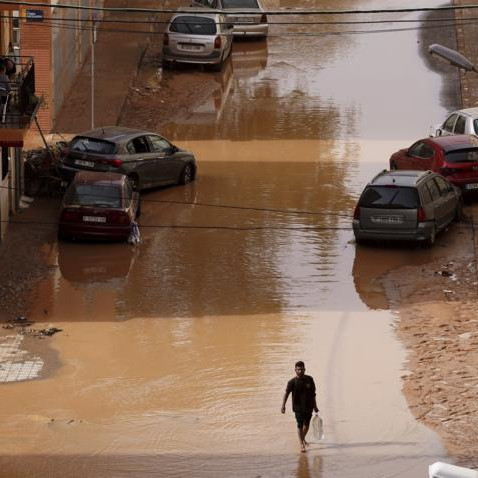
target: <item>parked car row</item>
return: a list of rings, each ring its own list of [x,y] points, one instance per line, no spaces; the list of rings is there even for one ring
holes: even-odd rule
[[[189,8],[181,8],[171,18],[165,30],[163,37],[162,64],[164,68],[171,68],[176,64],[181,63],[209,65],[213,70],[220,71],[224,63],[231,53],[233,37],[264,38],[268,35],[267,17],[257,0],[194,0]],[[198,9],[205,12],[198,12]]]
[[[130,234],[136,218],[140,213],[140,204],[139,191],[154,187],[175,184],[187,184],[195,179],[197,172],[196,160],[192,153],[179,148],[158,134],[140,130],[120,127],[107,127],[95,129],[75,136],[63,150],[58,169],[60,177],[69,184],[64,196],[60,216],[58,235],[61,239],[80,238],[126,240]]]
[[[478,130],[478,108],[471,108],[450,113],[442,124],[434,129],[434,135],[414,142],[410,147],[402,149],[392,154],[389,160],[390,171],[385,171],[377,175],[365,188],[354,211],[353,230],[357,241],[368,240],[413,240],[433,245],[437,233],[445,228],[454,220],[460,220],[463,196],[469,197],[478,190],[478,138],[475,134]],[[474,134],[455,134],[465,132]]]

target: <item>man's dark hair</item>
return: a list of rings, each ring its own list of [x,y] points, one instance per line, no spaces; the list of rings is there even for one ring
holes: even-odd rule
[[[295,363],[295,367],[298,367],[305,368],[305,365],[303,361],[298,361]]]

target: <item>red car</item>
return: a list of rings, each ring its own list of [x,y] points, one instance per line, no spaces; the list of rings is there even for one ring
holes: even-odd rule
[[[133,190],[133,186],[127,176],[117,173],[110,173],[82,171],[76,174],[65,193],[63,200],[58,229],[58,238],[63,239],[72,239],[127,240],[132,232],[134,222],[140,211],[139,193]]]
[[[478,191],[478,137],[471,135],[448,135],[437,137],[421,139],[408,148],[400,150],[392,155],[389,161],[391,170],[399,169],[408,170],[431,170],[444,176],[452,183],[458,187],[464,192]]]

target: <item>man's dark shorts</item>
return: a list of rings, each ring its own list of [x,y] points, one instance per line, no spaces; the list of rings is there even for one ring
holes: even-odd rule
[[[296,419],[298,428],[302,428],[304,425],[309,426],[311,420],[312,414],[312,412],[304,412],[296,411],[295,414]]]

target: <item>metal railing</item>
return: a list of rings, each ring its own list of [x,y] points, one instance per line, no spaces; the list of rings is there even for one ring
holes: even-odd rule
[[[2,99],[0,102],[0,128],[24,129],[28,127],[33,117],[33,115],[38,105],[38,99],[35,95],[35,69],[32,57],[16,56],[15,71],[8,74],[10,91],[0,88],[0,96]],[[0,62],[11,59],[8,57],[0,58]]]

